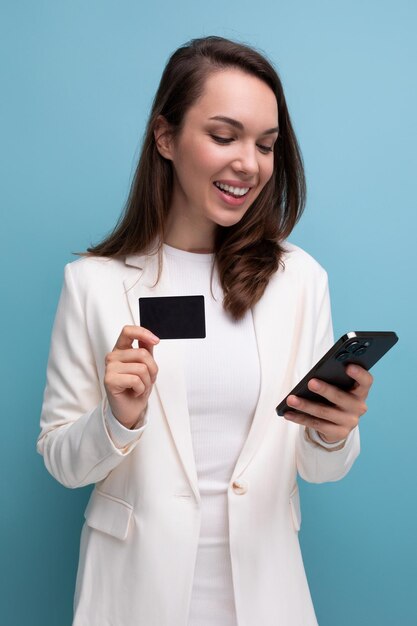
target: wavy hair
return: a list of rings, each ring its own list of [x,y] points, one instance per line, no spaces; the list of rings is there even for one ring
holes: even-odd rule
[[[180,132],[186,112],[203,93],[206,78],[213,72],[230,68],[239,69],[264,81],[273,91],[277,100],[279,133],[274,148],[274,168],[272,176],[240,221],[229,227],[216,226],[214,242],[214,257],[224,294],[223,306],[237,321],[261,298],[273,273],[282,265],[283,243],[301,216],[305,203],[306,188],[302,157],[289,115],[280,78],[270,62],[262,54],[248,46],[215,35],[192,40],[174,52],[166,65],[153,103],[144,138],[141,154],[125,207],[113,231],[101,242],[88,248],[84,255],[91,256],[119,257],[148,251],[151,244],[156,240],[159,257],[158,281],[162,270],[162,246],[165,236],[165,221],[170,208],[173,186],[172,163],[160,155],[155,142],[154,133],[159,115],[166,118],[174,135]]]

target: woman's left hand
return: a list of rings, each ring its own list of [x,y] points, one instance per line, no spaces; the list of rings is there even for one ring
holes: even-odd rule
[[[335,386],[316,379],[310,380],[308,384],[309,389],[330,401],[332,405],[322,404],[318,402],[304,399],[293,395],[288,396],[287,404],[297,410],[284,413],[284,417],[289,420],[315,430],[325,442],[332,443],[345,439],[358,424],[360,418],[367,410],[366,400],[373,381],[372,375],[361,366],[349,364],[346,369],[347,374],[356,381],[354,387],[348,391],[344,391]]]

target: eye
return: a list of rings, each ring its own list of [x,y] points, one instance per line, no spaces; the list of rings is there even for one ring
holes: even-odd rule
[[[212,139],[218,143],[223,144],[228,144],[232,142],[233,140],[233,138],[228,138],[222,137],[212,134],[210,135],[212,138]]]
[[[258,143],[258,147],[263,154],[265,154],[273,152],[273,146],[271,147],[263,145],[259,145]]]
[[[210,133],[210,137],[216,142],[220,144],[226,145],[229,144],[234,141],[234,138],[230,137],[229,138],[225,137],[218,136]],[[257,144],[258,149],[262,152],[260,153],[267,154],[273,152],[273,146],[268,146],[260,144]]]

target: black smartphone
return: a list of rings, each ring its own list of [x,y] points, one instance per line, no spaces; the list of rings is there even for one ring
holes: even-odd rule
[[[368,370],[399,340],[395,332],[387,331],[368,331],[351,331],[342,336],[291,391],[276,409],[277,414],[281,416],[287,411],[295,411],[296,409],[286,404],[286,398],[290,395],[296,395],[306,399],[318,401],[323,404],[332,404],[323,397],[309,390],[307,384],[313,377],[337,386],[344,390],[349,390],[356,382],[346,373],[345,368],[348,364],[357,364]]]
[[[175,339],[206,338],[206,332],[204,300],[204,295],[191,295],[189,296],[175,296],[143,297],[139,298],[139,313],[140,325],[149,330],[161,339]]]

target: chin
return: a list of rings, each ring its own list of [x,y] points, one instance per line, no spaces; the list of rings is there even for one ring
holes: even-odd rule
[[[225,227],[229,227],[233,226],[239,222],[243,219],[245,213],[241,214],[231,212],[231,213],[227,215],[217,216],[212,219],[218,226]]]

